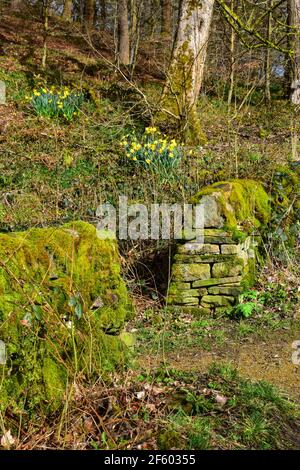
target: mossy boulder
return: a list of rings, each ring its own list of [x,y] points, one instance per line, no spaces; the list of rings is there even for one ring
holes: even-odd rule
[[[233,238],[240,241],[250,234],[253,234],[257,229],[261,229],[267,224],[270,219],[271,209],[270,198],[260,182],[249,180],[234,180],[230,181],[218,182],[198,192],[193,199],[192,203],[204,203],[204,217],[205,227],[209,226],[213,227],[226,229],[233,234]],[[215,213],[213,219],[209,208],[213,204],[215,208]]]
[[[83,222],[73,222],[58,228],[32,229],[25,232],[6,234],[0,234],[0,338],[6,346],[7,357],[6,364],[0,365],[1,381],[1,412],[9,408],[15,411],[29,411],[41,406],[45,412],[57,409],[70,395],[70,386],[78,379],[90,383],[104,376],[109,371],[124,364],[129,351],[122,339],[122,330],[125,323],[133,314],[132,304],[128,296],[126,286],[120,275],[120,265],[117,245],[114,240],[105,240],[98,238],[95,227]]]

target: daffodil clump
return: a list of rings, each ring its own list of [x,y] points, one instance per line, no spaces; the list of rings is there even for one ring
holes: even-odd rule
[[[31,105],[37,115],[52,118],[62,117],[68,121],[72,121],[74,117],[78,115],[79,111],[84,99],[83,94],[77,91],[71,91],[68,87],[58,88],[53,87],[47,88],[43,87],[38,89],[34,89],[31,96],[26,96],[25,98]]]
[[[178,166],[183,155],[183,150],[180,144],[174,139],[168,141],[167,137],[162,135],[156,127],[147,127],[143,135],[139,140],[134,136],[127,136],[122,139],[121,144],[124,147],[125,151],[126,160],[152,169],[156,172],[163,170],[170,170]]]

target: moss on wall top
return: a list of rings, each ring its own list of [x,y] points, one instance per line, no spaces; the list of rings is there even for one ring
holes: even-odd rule
[[[234,236],[238,239],[244,236],[252,233],[257,229],[267,224],[270,218],[271,209],[270,202],[270,198],[264,189],[261,183],[250,180],[234,180],[230,181],[218,182],[198,192],[193,199],[193,203],[199,203],[204,196],[211,196],[217,203],[220,214],[223,218],[224,222],[224,227],[233,232]]]

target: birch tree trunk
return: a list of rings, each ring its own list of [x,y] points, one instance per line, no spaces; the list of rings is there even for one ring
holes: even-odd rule
[[[170,38],[172,34],[172,4],[171,0],[162,0],[160,1],[161,5],[161,16],[162,14],[161,21],[161,34],[167,38]]]
[[[49,22],[49,0],[44,0],[43,8],[44,20],[44,27],[43,42],[43,46],[42,65],[42,69],[44,70],[46,69],[47,57],[47,48],[48,50],[47,44],[48,40]]]
[[[128,15],[128,11],[127,0],[119,0],[118,3],[118,50],[119,62],[124,65],[130,65],[130,51],[129,36]]]
[[[290,61],[290,77],[291,89],[290,96],[292,104],[295,105],[291,125],[291,140],[292,160],[299,161],[299,126],[298,107],[300,104],[300,0],[289,0],[289,25],[291,29],[289,38],[290,46],[294,53]]]
[[[231,28],[230,35],[230,70],[229,83],[228,100],[227,98],[228,110],[230,111],[232,100],[234,90],[235,70],[235,65],[236,61],[235,57],[236,35],[236,34],[233,28]],[[231,9],[234,10],[235,6],[235,1],[231,0]]]
[[[270,47],[266,47],[264,64],[265,74],[265,100],[267,105],[270,105],[271,101],[271,93],[270,89],[271,81],[271,51]],[[270,10],[267,17],[267,37],[268,41],[272,42],[272,12],[271,8],[273,7],[273,0],[269,0],[269,4],[267,4],[267,7],[271,9]]]
[[[291,60],[290,72],[291,76],[291,100],[293,104],[298,105],[300,104],[300,0],[289,0],[289,24],[291,28],[290,41],[290,47],[294,52],[293,56]]]
[[[205,61],[212,17],[213,12],[214,0],[181,0],[179,22],[174,42],[172,57],[163,94],[161,103],[162,107],[161,111],[167,115],[173,122],[177,122],[178,131],[189,141],[198,142],[205,140],[197,113],[197,104],[203,80]]]
[[[69,21],[70,22],[72,18],[72,14],[73,0],[65,0],[64,7],[62,15],[62,17],[65,21]]]

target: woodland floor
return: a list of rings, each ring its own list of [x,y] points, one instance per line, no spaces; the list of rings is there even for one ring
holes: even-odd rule
[[[95,34],[93,50],[85,41],[80,31],[70,31],[63,24],[56,28],[50,38],[47,73],[40,70],[42,37],[40,24],[20,16],[12,17],[8,14],[1,19],[0,32],[4,54],[0,56],[0,79],[7,82],[8,102],[0,118],[0,231],[10,231],[35,226],[45,226],[79,218],[95,223],[96,205],[105,200],[115,202],[121,192],[135,201],[174,201],[187,199],[204,185],[234,177],[258,178],[270,189],[275,167],[290,161],[292,112],[279,93],[269,110],[264,107],[261,90],[256,88],[245,102],[248,90],[241,87],[233,111],[228,113],[222,90],[207,83],[199,107],[208,141],[207,145],[195,149],[195,156],[184,163],[173,180],[160,180],[154,175],[141,170],[133,171],[120,164],[120,139],[130,131],[139,131],[149,124],[142,101],[105,61],[111,60],[112,38]],[[292,364],[293,342],[300,339],[299,284],[299,258],[295,253],[288,265],[271,262],[257,283],[257,309],[251,318],[209,317],[194,318],[184,314],[173,314],[164,308],[163,303],[168,267],[167,245],[125,243],[121,248],[124,275],[137,308],[137,318],[127,326],[137,337],[132,370],[113,378],[111,386],[100,383],[88,390],[78,386],[75,404],[51,420],[39,418],[25,429],[20,426],[16,447],[22,449],[75,448],[190,448],[194,449],[299,448],[300,365]],[[24,96],[42,81],[51,84],[83,84],[89,97],[79,118],[69,125],[35,117],[24,102]],[[135,77],[139,87],[155,99],[159,94],[165,65],[164,48],[155,41],[140,45],[142,50]],[[14,417],[9,417],[11,425],[19,426]],[[178,395],[177,404],[171,404],[171,398]],[[277,387],[272,389],[265,381]]]

